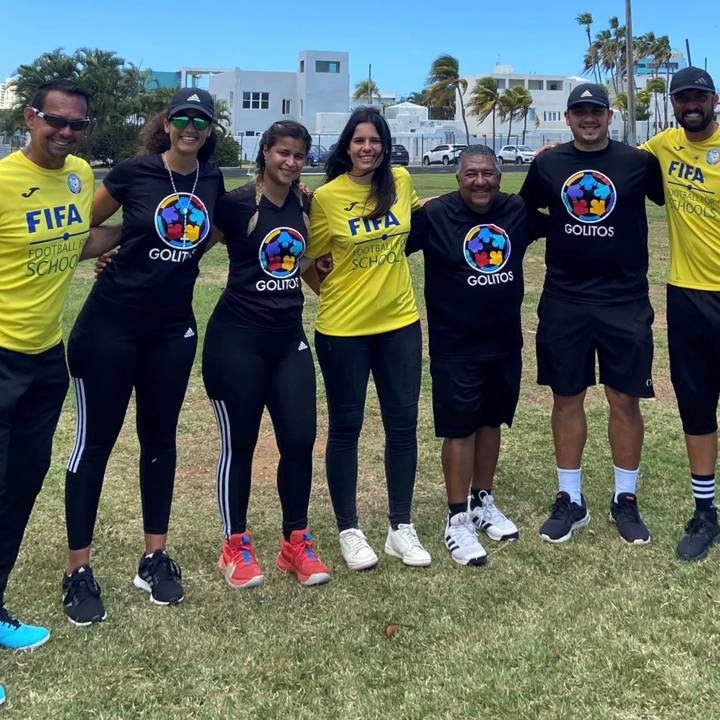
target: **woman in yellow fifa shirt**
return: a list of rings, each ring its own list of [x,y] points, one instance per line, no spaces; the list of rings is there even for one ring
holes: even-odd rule
[[[385,456],[390,523],[384,551],[411,566],[428,566],[432,559],[419,541],[410,517],[417,459],[416,425],[421,373],[421,331],[405,249],[412,211],[420,206],[407,170],[390,167],[391,137],[387,123],[375,108],[359,108],[352,114],[328,160],[326,184],[315,192],[311,209],[311,236],[306,255],[316,258],[330,251],[334,269],[323,283],[315,335],[316,350],[325,382],[329,415],[329,433],[326,455],[328,483],[339,529],[342,554],[350,570],[371,569],[379,560],[358,525],[356,502],[358,439],[362,424],[368,380],[371,371],[377,390],[386,437]]]

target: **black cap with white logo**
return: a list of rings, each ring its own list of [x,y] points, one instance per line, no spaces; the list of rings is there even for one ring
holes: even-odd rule
[[[568,96],[567,107],[569,109],[574,106],[585,103],[599,105],[605,108],[610,108],[608,96],[604,89],[599,85],[591,83],[582,83],[574,88]]]
[[[680,70],[673,75],[670,85],[669,94],[673,95],[684,90],[692,89],[714,93],[716,92],[712,78],[705,70],[691,66]]]
[[[210,93],[205,90],[198,88],[182,88],[173,95],[167,110],[168,119],[173,116],[182,111],[193,109],[197,110],[207,116],[209,120],[214,120],[214,101]]]

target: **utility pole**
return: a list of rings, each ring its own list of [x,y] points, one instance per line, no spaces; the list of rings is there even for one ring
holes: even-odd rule
[[[636,126],[635,103],[634,68],[633,40],[632,33],[631,4],[631,0],[625,0],[626,14],[626,68],[627,90],[627,108],[628,116],[626,141],[628,145],[636,146]]]
[[[369,64],[368,75],[368,104],[372,106],[372,66],[373,65]]]

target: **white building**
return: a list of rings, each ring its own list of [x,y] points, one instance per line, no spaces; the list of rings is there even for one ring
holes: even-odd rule
[[[298,67],[295,71],[281,72],[246,70],[238,69],[209,73],[209,91],[217,98],[227,101],[231,116],[231,132],[238,139],[258,136],[273,122],[282,119],[295,120],[304,124],[311,133],[316,133],[317,114],[321,112],[347,112],[349,105],[349,57],[347,52],[305,50],[299,53]]]
[[[7,78],[4,82],[0,83],[0,109],[11,109],[15,104],[17,100],[17,96],[12,78]]]

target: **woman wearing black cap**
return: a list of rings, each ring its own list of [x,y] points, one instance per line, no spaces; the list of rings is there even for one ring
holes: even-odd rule
[[[208,161],[215,147],[213,98],[205,90],[184,87],[174,95],[167,110],[147,123],[142,132],[144,153],[121,163],[110,172],[95,194],[92,225],[99,225],[123,207],[122,233],[119,251],[111,265],[100,276],[77,319],[68,343],[68,360],[74,388],[77,411],[76,443],[68,462],[66,478],[66,517],[70,557],[63,579],[63,605],[70,621],[81,626],[104,620],[106,615],[90,563],[90,549],[106,464],[123,423],[131,393],[135,389],[140,459],[139,468],[145,547],[134,583],[158,605],[178,604],[183,598],[180,569],[165,550],[176,466],[176,427],[196,349],[197,331],[191,303],[199,262],[209,243],[216,200],[224,191],[221,172]]]

